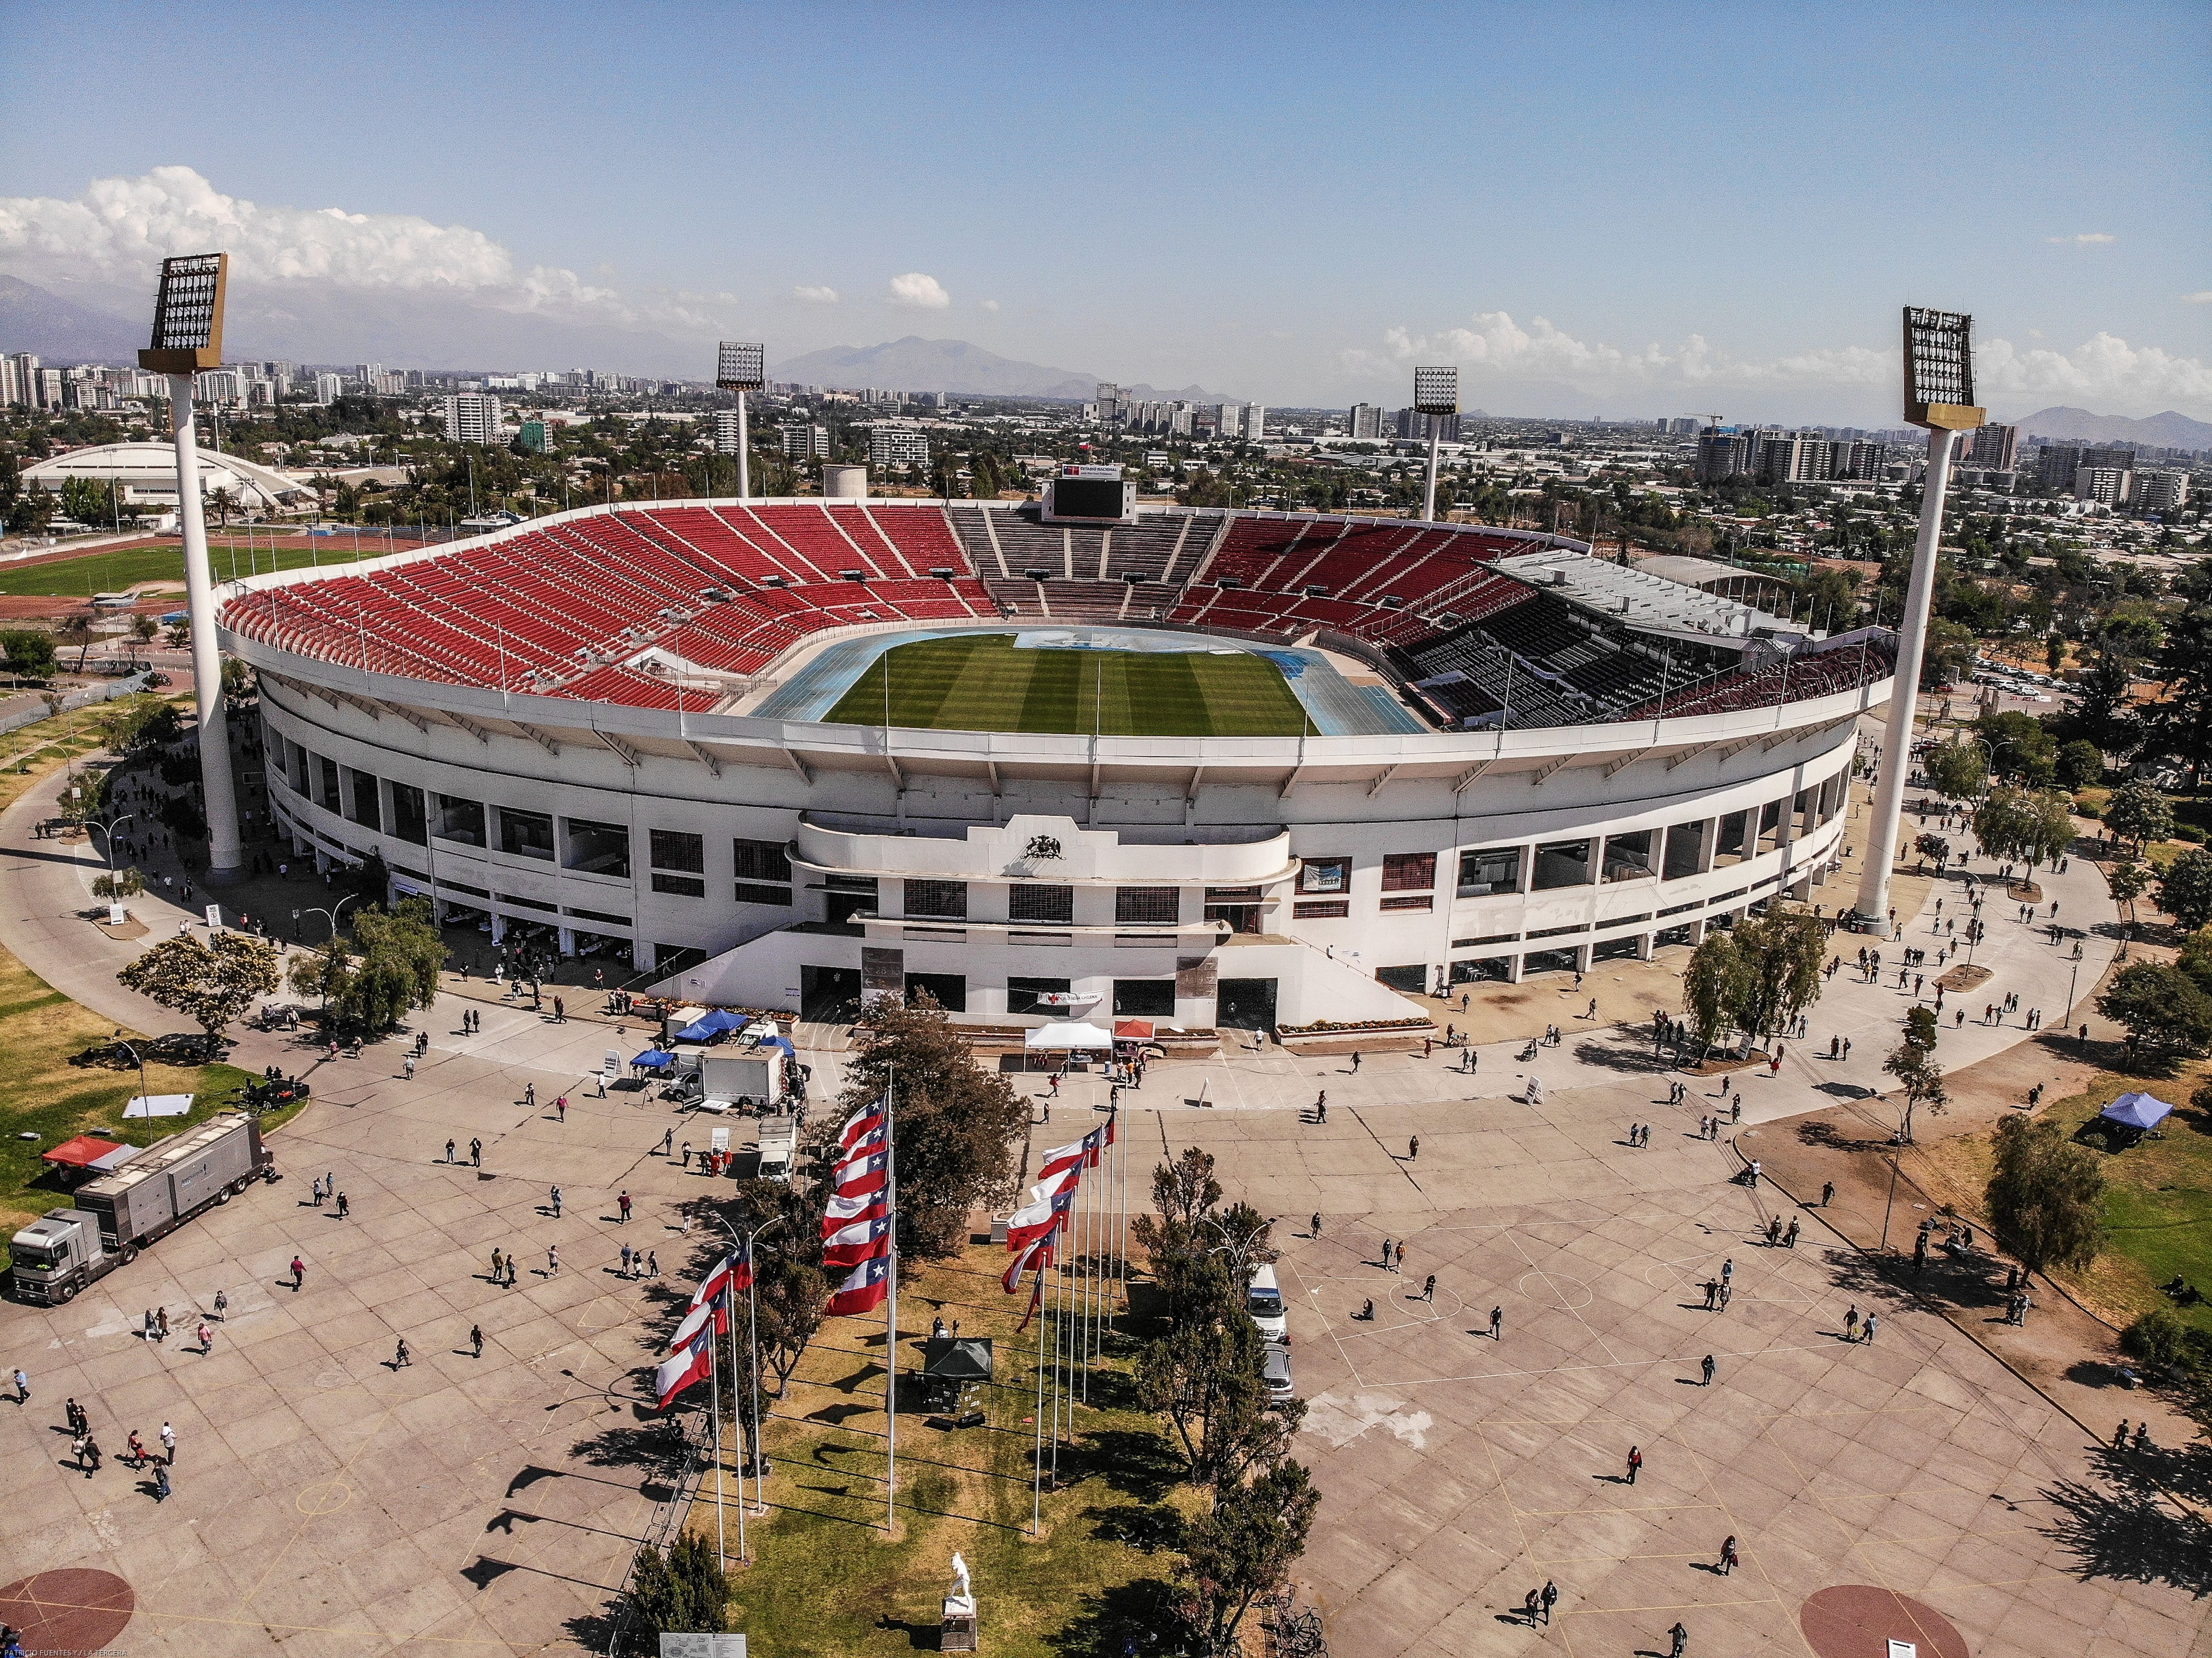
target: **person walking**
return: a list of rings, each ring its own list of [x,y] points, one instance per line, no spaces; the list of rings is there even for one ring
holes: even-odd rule
[[[173,1466],[175,1460],[177,1436],[172,1424],[165,1420],[159,1432],[158,1437],[163,1448],[163,1466]]]
[[[445,1161],[450,1165],[456,1161],[455,1155],[458,1143],[450,1136],[445,1144]]]
[[[1784,1232],[1782,1240],[1783,1247],[1794,1251],[1800,1234],[1800,1224],[1796,1218],[1793,1216]]]
[[[535,1110],[535,1082],[527,1082],[526,1086],[524,1102],[526,1110]]]
[[[472,1167],[481,1168],[482,1149],[482,1143],[480,1138],[472,1137],[470,1145]]]
[[[1668,1631],[1671,1645],[1668,1658],[1686,1658],[1688,1634],[1684,1625],[1678,1620]]]
[[[1878,1321],[1877,1314],[1870,1312],[1863,1320],[1862,1341],[1870,1344],[1875,1339]]]
[[[1857,1338],[1857,1329],[1860,1320],[1860,1314],[1855,1302],[1849,1307],[1845,1317],[1845,1338],[1847,1342],[1856,1342]]]
[[[198,1325],[197,1334],[200,1352],[204,1357],[212,1353],[212,1328],[206,1321],[203,1320]]]
[[[13,1370],[12,1379],[19,1407],[27,1405],[30,1395],[30,1387],[28,1375],[18,1366]]]
[[[557,1276],[559,1270],[559,1259],[557,1244],[548,1247],[548,1276]]]
[[[1703,1285],[1705,1294],[1705,1310],[1716,1310],[1718,1305],[1718,1295],[1721,1286],[1717,1279],[1709,1277]]]
[[[392,1367],[395,1370],[411,1365],[411,1353],[406,1338],[403,1336],[398,1338]]]
[[[1408,1162],[1417,1161],[1420,1143],[1419,1137],[1415,1135],[1409,1137],[1409,1148],[1407,1155]]]
[[[125,1460],[136,1470],[143,1471],[149,1458],[149,1452],[137,1430],[134,1429],[129,1433]]]
[[[301,1259],[296,1253],[290,1262],[290,1270],[293,1280],[292,1287],[296,1294],[303,1285],[305,1266]]]
[[[1824,1209],[1830,1206],[1836,1189],[1832,1181],[1824,1181],[1821,1192],[1820,1205]]]
[[[416,1069],[416,1058],[411,1052],[403,1056],[403,1079],[412,1081]]]
[[[1392,1267],[1393,1273],[1401,1273],[1406,1249],[1402,1240],[1396,1244]]]
[[[501,1282],[503,1271],[503,1251],[496,1245],[490,1252],[491,1281],[496,1285]]]
[[[81,1438],[89,1431],[88,1417],[76,1399],[72,1396],[65,1400],[64,1411],[65,1424],[73,1438]]]
[[[1722,1576],[1730,1576],[1740,1561],[1737,1538],[1732,1534],[1725,1538],[1720,1551],[1719,1568]]]
[[[469,1338],[472,1350],[472,1356],[481,1359],[483,1345],[483,1335],[479,1325],[472,1325]]]
[[[1386,1236],[1382,1244],[1380,1264],[1385,1271],[1390,1270],[1392,1259],[1392,1240]]]
[[[1637,1484],[1639,1472],[1644,1461],[1639,1447],[1632,1445],[1626,1460],[1626,1483],[1632,1486]]]
[[[626,1242],[621,1246],[619,1271],[622,1277],[626,1280],[631,1277],[631,1265],[633,1256],[631,1247]]]
[[[1524,1597],[1523,1612],[1529,1627],[1534,1627],[1539,1620],[1540,1603],[1540,1591],[1536,1588],[1529,1588]]]
[[[1708,1354],[1701,1360],[1701,1386],[1710,1387],[1713,1380],[1717,1367],[1714,1355]]]
[[[172,1493],[172,1485],[167,1466],[156,1464],[154,1475],[155,1501],[165,1501]]]
[[[1426,1277],[1423,1294],[1425,1301],[1432,1307],[1436,1285],[1436,1277],[1434,1274],[1429,1274]]]
[[[1502,1342],[1503,1310],[1501,1305],[1493,1307],[1490,1315],[1489,1325],[1491,1336],[1493,1340]]]
[[[556,1119],[560,1124],[565,1124],[565,1116],[568,1101],[567,1096],[560,1096],[556,1100]]]
[[[1320,1212],[1315,1211],[1311,1216],[1310,1223],[1310,1238],[1317,1240],[1322,1236],[1322,1217]]]
[[[550,1198],[553,1217],[556,1219],[561,1218],[562,1208],[562,1191],[558,1185],[550,1187]]]
[[[1361,1069],[1362,1062],[1362,1053],[1355,1049],[1351,1055],[1351,1071],[1354,1074],[1358,1074]]]
[[[1771,1217],[1766,1230],[1765,1239],[1766,1246],[1771,1248],[1778,1244],[1783,1222],[1778,1215]]]
[[[627,1224],[631,1217],[632,1200],[626,1189],[618,1193],[619,1223]]]
[[[1548,1625],[1552,1611],[1559,1597],[1559,1592],[1554,1582],[1548,1579],[1540,1592],[1540,1603],[1544,1622]]]
[[[227,1311],[228,1304],[227,1294],[224,1290],[219,1289],[213,1298],[213,1312],[216,1320],[227,1322]]]
[[[337,1198],[337,1215],[342,1219],[349,1216],[349,1200],[346,1193],[339,1192]]]
[[[646,1275],[650,1278],[657,1279],[660,1275],[660,1270],[658,1264],[656,1249],[648,1248],[646,1253]]]

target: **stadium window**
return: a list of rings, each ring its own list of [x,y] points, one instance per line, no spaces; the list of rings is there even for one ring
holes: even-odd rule
[[[1540,891],[1589,884],[1593,881],[1592,843],[1589,838],[1540,844],[1536,847],[1532,890]]]
[[[1462,898],[1516,892],[1520,889],[1522,849],[1517,846],[1465,851],[1461,854],[1456,894]]]
[[[1840,771],[1822,785],[1820,793],[1820,821],[1825,822],[1832,819],[1842,808],[1848,784],[1848,775]]]
[[[1297,892],[1302,894],[1344,893],[1349,890],[1352,860],[1347,856],[1305,858],[1302,863],[1297,880]]]
[[[651,877],[652,890],[655,893],[702,899],[705,893],[704,878],[669,874],[655,871]],[[788,902],[787,895],[784,901]]]
[[[1762,853],[1779,850],[1784,801],[1768,802],[1760,809],[1758,850]]]
[[[793,879],[786,847],[783,843],[739,838],[733,841],[734,874],[741,880],[789,882]]]
[[[428,844],[428,826],[424,791],[418,787],[394,782],[391,784],[392,817],[389,831],[394,837],[417,845]]]
[[[791,887],[753,884],[739,881],[734,885],[734,899],[739,903],[789,907],[793,901]]]
[[[481,848],[487,846],[485,808],[481,802],[441,795],[435,796],[438,808],[438,835],[444,839]]]
[[[349,766],[346,770],[351,796],[351,808],[346,814],[349,820],[372,830],[380,830],[381,823],[379,779],[373,774]]]
[[[315,757],[318,779],[317,803],[335,814],[341,810],[339,767],[334,760],[325,757]]]
[[[1115,920],[1117,923],[1174,923],[1180,920],[1180,888],[1170,887],[1121,887],[1115,892]],[[1251,890],[1249,900],[1240,888],[1230,901],[1254,902],[1259,898],[1257,889]],[[1210,889],[1206,896],[1211,902],[1215,893]]]
[[[1718,869],[1733,866],[1744,861],[1750,855],[1746,834],[1750,826],[1750,814],[1743,810],[1723,815],[1720,819],[1712,868]]]
[[[501,808],[497,810],[501,831],[500,849],[507,854],[550,862],[555,859],[554,826],[550,815]]]
[[[1349,913],[1349,899],[1294,901],[1292,916],[1297,919],[1326,919],[1347,917]]]
[[[1603,853],[1603,881],[1612,882],[1650,877],[1655,872],[1651,863],[1656,831],[1644,830],[1606,837]]]
[[[571,818],[566,820],[567,855],[565,867],[572,870],[625,879],[630,875],[629,833],[625,826]]]
[[[702,835],[653,828],[649,832],[649,852],[653,869],[701,875],[705,871]]]
[[[1692,822],[1670,826],[1666,832],[1662,875],[1664,881],[1678,880],[1702,873],[1705,848],[1711,833],[1712,820],[1701,819]]]
[[[1433,907],[1434,895],[1429,893],[1383,897],[1379,906],[1384,911],[1431,911]]]
[[[1073,886],[1023,882],[1010,886],[1008,896],[1008,917],[1012,921],[1067,924],[1073,922]],[[911,900],[913,882],[909,884],[909,914],[915,913]]]
[[[968,885],[964,881],[925,879],[908,879],[904,884],[905,914],[910,917],[965,920],[968,916]]]
[[[1433,852],[1386,855],[1382,860],[1382,890],[1387,892],[1430,891],[1434,887],[1437,856]]]

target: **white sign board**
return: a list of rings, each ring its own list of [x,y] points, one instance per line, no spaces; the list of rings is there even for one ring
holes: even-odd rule
[[[746,1636],[743,1634],[691,1634],[663,1632],[659,1637],[660,1658],[746,1658]]]
[[[205,906],[205,923],[210,930],[221,930],[222,926],[221,904],[210,904]]]
[[[126,912],[123,905],[116,902],[111,902],[108,907],[108,924],[112,926],[120,926],[125,924],[127,919]]]
[[[1887,1658],[1917,1658],[1917,1643],[1889,1639],[1887,1643]]]
[[[727,1153],[730,1146],[731,1131],[727,1125],[719,1125],[712,1129],[711,1150]]]
[[[618,1050],[610,1049],[604,1051],[602,1076],[605,1081],[611,1082],[618,1079],[622,1076],[623,1064]]]
[[[190,1112],[195,1095],[186,1094],[132,1097],[127,1103],[124,1113],[125,1118],[145,1118],[186,1115]]]

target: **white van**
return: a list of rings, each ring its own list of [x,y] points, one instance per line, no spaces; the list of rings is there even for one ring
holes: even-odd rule
[[[1248,1311],[1265,1339],[1271,1343],[1281,1343],[1286,1339],[1286,1315],[1274,1266],[1262,1264],[1252,1271],[1248,1290]]]

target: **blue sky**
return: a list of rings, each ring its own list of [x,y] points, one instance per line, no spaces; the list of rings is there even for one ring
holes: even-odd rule
[[[234,247],[246,317],[324,356],[448,362],[470,344],[487,365],[689,369],[716,333],[761,334],[772,356],[922,332],[1075,370],[1291,403],[1405,400],[1413,360],[1460,360],[1467,402],[1497,410],[1883,422],[1894,418],[1896,308],[1907,301],[1972,310],[1985,344],[1985,399],[2004,414],[2062,402],[2140,416],[2169,407],[2212,418],[2212,9],[2198,4],[1929,8],[1742,5],[995,7],[11,6],[0,267],[92,302],[140,309],[149,259],[216,235]],[[193,66],[182,101],[153,88],[165,58]]]

